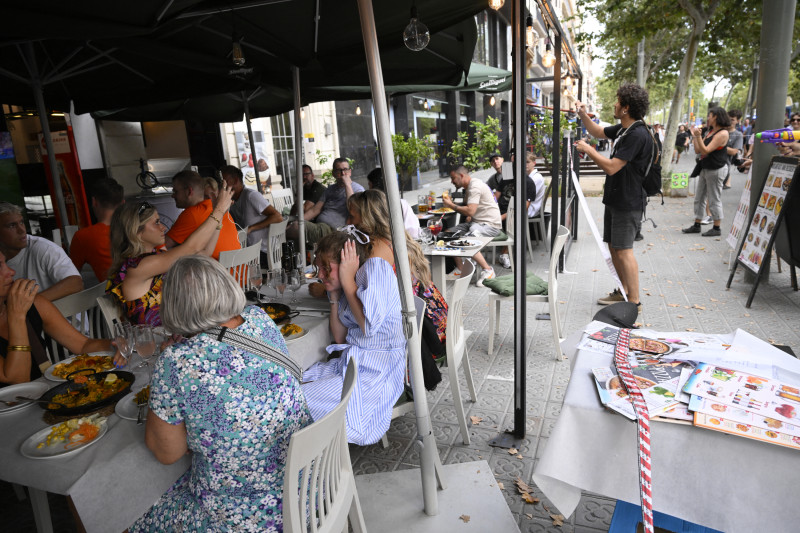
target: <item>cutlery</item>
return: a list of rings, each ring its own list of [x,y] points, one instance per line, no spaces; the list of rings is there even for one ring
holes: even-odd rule
[[[148,401],[146,400],[138,400],[137,403],[138,412],[137,410],[137,425],[141,425],[144,420],[144,410],[147,405]]]
[[[21,396],[16,396],[15,401],[0,400],[0,402],[10,407],[16,406],[23,402],[33,402],[49,404],[53,404],[61,406],[63,408],[67,407],[63,404],[49,400],[43,400],[37,399]]]

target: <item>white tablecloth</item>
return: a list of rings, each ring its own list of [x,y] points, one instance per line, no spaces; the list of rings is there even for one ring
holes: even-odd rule
[[[20,446],[30,435],[48,426],[42,419],[43,411],[35,405],[0,417],[0,479],[41,490],[71,496],[77,510],[88,532],[121,532],[148,510],[190,466],[190,456],[185,456],[173,465],[161,465],[144,444],[144,425],[136,425],[135,421],[124,420],[114,415],[108,417],[109,431],[100,441],[75,455],[57,459],[45,460],[27,459],[20,454]],[[323,358],[329,338],[328,318],[316,315],[295,317],[294,322],[309,330],[308,334],[288,344],[290,355],[299,360],[304,369]],[[309,306],[327,307],[327,301],[322,299],[322,306],[308,297],[303,300]]]
[[[704,429],[669,423],[651,422],[651,442],[654,509],[702,525],[729,533],[776,532],[798,531],[800,521],[800,508],[797,504],[797,474],[800,470],[800,451]],[[566,517],[576,510],[582,489],[639,505],[636,424],[619,415],[608,412],[600,404],[591,373],[592,367],[611,366],[611,356],[579,350],[560,415],[533,476],[534,482]]]
[[[427,247],[423,250],[425,255],[430,257],[432,267],[431,272],[432,276],[432,280],[443,296],[446,300],[446,274],[445,259],[449,257],[453,258],[457,257],[466,258],[471,258],[490,242],[494,239],[491,237],[475,236],[471,236],[466,239],[480,241],[482,245],[478,248],[467,250],[462,249],[450,250],[437,250],[432,246]]]

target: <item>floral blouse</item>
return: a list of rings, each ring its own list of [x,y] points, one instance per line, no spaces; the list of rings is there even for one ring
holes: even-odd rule
[[[140,299],[126,300],[123,294],[121,285],[125,278],[128,269],[135,269],[144,258],[165,251],[160,248],[159,250],[128,259],[121,265],[120,269],[109,278],[106,288],[106,293],[111,294],[121,303],[125,310],[126,315],[133,324],[149,324],[153,326],[161,325],[160,313],[161,293],[163,282],[163,274],[155,275],[152,280],[150,288]]]

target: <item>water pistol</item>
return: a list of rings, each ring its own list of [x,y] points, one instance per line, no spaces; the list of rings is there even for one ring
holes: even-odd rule
[[[800,141],[800,132],[796,132],[789,128],[781,128],[783,129],[769,130],[761,132],[755,134],[755,138],[761,142],[773,143],[786,142],[793,142]]]

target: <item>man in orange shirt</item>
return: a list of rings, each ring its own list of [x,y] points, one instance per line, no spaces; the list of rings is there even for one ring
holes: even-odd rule
[[[204,180],[196,171],[185,170],[173,176],[173,196],[177,207],[184,209],[166,235],[166,247],[170,249],[180,244],[206,220],[213,210],[212,200],[204,198]],[[241,249],[236,228],[232,218],[227,212],[223,218],[221,232],[215,249],[211,257],[218,260],[220,252]]]
[[[87,263],[91,266],[99,283],[106,280],[111,263],[110,246],[110,222],[115,209],[124,203],[124,188],[113,179],[103,178],[94,183],[91,189],[93,211],[97,220],[96,224],[81,229],[76,232],[70,244],[70,257],[75,266],[79,270]]]

